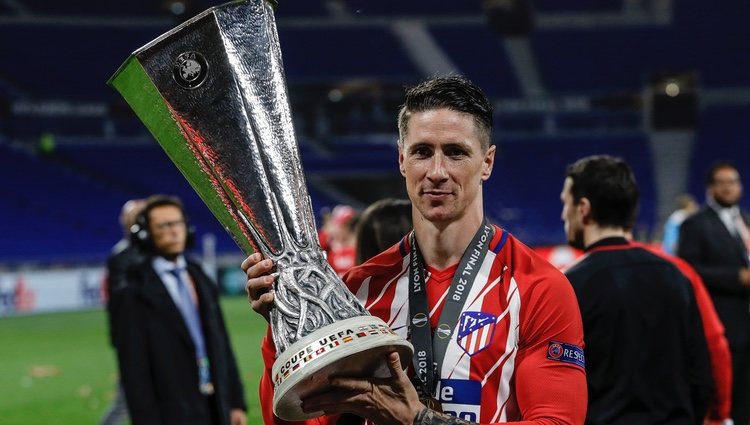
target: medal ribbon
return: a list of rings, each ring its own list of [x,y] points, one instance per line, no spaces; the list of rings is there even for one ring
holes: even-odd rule
[[[409,299],[411,340],[415,348],[413,362],[416,376],[420,385],[416,388],[422,397],[431,397],[436,387],[439,374],[448,346],[467,297],[487,253],[489,244],[494,234],[494,228],[485,218],[482,225],[475,234],[468,248],[464,253],[454,276],[433,338],[430,326],[429,313],[425,283],[425,268],[423,259],[418,247],[414,232],[410,236],[410,293]]]

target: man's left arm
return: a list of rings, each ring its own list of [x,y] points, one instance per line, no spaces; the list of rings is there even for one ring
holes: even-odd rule
[[[524,424],[556,424],[575,425],[584,423],[587,406],[587,389],[583,343],[583,326],[579,306],[572,286],[563,275],[554,270],[540,276],[531,276],[538,281],[528,287],[522,295],[522,305],[527,306],[522,312],[519,332],[521,333],[516,363],[515,387],[518,406]]]

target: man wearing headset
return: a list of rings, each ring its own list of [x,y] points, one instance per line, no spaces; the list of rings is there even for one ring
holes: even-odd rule
[[[192,237],[182,203],[175,197],[155,196],[148,199],[132,229],[133,240],[146,255],[144,260],[128,269],[126,286],[122,291],[116,324],[118,331],[117,349],[122,382],[133,424],[177,424],[246,425],[244,392],[219,305],[217,287],[195,262],[185,258],[184,252]]]

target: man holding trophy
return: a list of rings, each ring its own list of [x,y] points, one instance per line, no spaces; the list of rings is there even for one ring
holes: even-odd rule
[[[562,274],[500,227],[490,224],[483,215],[482,185],[491,175],[496,147],[491,144],[492,108],[480,89],[461,77],[430,79],[409,90],[399,115],[399,163],[413,207],[414,230],[396,245],[346,274],[343,281],[370,313],[381,318],[398,334],[412,341],[415,351],[409,376],[401,369],[397,352],[387,356],[391,378],[331,377],[328,387],[302,400],[302,410],[332,415],[313,423],[335,424],[339,413],[353,413],[377,425],[394,424],[548,423],[583,424],[587,402],[581,318],[572,288]],[[248,257],[242,265],[248,276],[247,290],[253,309],[266,317],[273,306],[274,263],[257,253]],[[269,405],[273,390],[270,373],[262,377],[260,394],[265,423],[276,423]],[[263,353],[269,371],[275,352],[270,335],[264,340]]]
[[[243,263],[251,305],[269,321],[269,332],[262,349],[267,371],[260,384],[264,422],[295,421],[335,424],[341,413],[355,414],[374,424],[448,424],[516,422],[582,424],[586,402],[582,325],[572,288],[559,272],[499,227],[490,224],[483,215],[482,186],[492,172],[495,150],[491,144],[492,109],[485,95],[467,80],[456,77],[432,79],[410,90],[399,117],[399,161],[413,206],[414,230],[399,244],[345,275],[345,285],[327,263],[320,247],[291,117],[272,0],[234,1],[205,11],[135,51],[109,82],[120,92],[220,222],[249,257]]]

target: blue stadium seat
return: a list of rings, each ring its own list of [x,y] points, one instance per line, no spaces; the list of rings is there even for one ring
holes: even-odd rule
[[[484,198],[487,215],[529,245],[557,244],[566,242],[560,217],[561,205],[559,197],[567,165],[585,156],[596,154],[606,154],[623,157],[632,166],[641,190],[641,206],[636,226],[637,230],[650,231],[655,219],[655,197],[650,153],[645,135],[632,134],[620,136],[602,136],[551,138],[520,138],[500,141],[498,147],[493,175],[484,187]]]
[[[495,33],[487,25],[438,26],[430,26],[430,31],[441,46],[463,74],[485,90],[489,97],[518,97],[520,93],[520,88],[505,52],[501,37]]]
[[[737,105],[733,106],[713,107],[701,110],[694,148],[692,154],[689,190],[699,202],[704,199],[706,174],[713,161],[726,160],[733,162],[739,169],[745,188],[750,187],[750,168],[747,160],[750,156],[750,144],[748,144],[748,135],[750,135],[750,106]],[[750,199],[746,189],[742,204],[744,208],[750,209]]]
[[[352,27],[302,28],[281,26],[279,30],[280,43],[284,58],[285,72],[288,80],[316,82],[337,82],[348,79],[367,78],[376,78],[382,81],[413,81],[419,79],[420,75],[394,35],[384,27]]]

